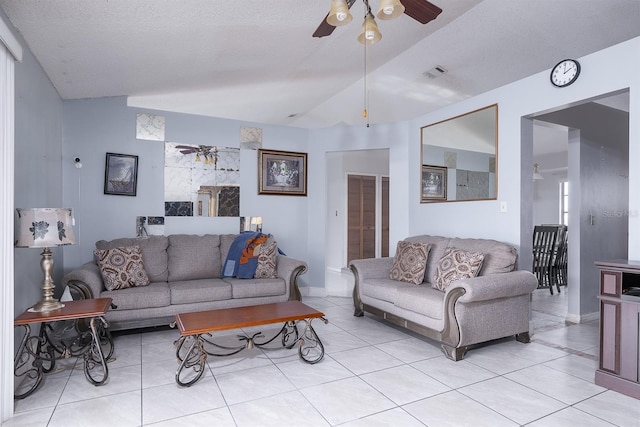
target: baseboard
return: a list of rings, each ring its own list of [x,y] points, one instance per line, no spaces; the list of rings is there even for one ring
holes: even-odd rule
[[[350,298],[354,295],[352,290],[337,290],[331,289],[333,290],[329,290],[326,292],[326,296],[341,297],[345,297]]]
[[[599,318],[599,312],[588,313],[590,314],[580,315],[568,313],[565,317],[565,322],[574,323],[583,323],[592,321],[600,319]]]
[[[323,297],[327,296],[326,291],[324,287],[323,287],[301,286],[300,285],[299,289],[302,296],[313,297]]]

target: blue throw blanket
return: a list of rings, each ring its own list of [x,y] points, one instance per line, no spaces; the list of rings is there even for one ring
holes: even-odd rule
[[[246,263],[241,263],[240,260],[242,253],[250,242],[254,239],[262,235],[263,233],[246,231],[237,236],[230,247],[228,254],[223,267],[221,277],[234,277],[246,279],[255,277],[254,276],[258,261],[258,257],[250,257]]]

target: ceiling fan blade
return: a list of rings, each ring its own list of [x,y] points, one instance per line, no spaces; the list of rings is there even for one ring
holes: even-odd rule
[[[422,24],[426,24],[436,18],[442,11],[442,9],[426,0],[402,0],[402,3],[406,9],[404,13]]]
[[[329,24],[327,23],[326,18],[326,16],[313,34],[313,37],[315,37],[319,38],[331,35],[333,31],[334,31],[336,27]]]
[[[328,13],[313,34],[313,37],[319,38],[331,35],[334,30],[335,30],[335,26],[329,24],[326,20]],[[356,0],[347,0],[347,5],[349,10]]]

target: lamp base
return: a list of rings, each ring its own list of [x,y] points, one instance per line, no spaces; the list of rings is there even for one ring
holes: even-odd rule
[[[36,304],[32,307],[27,310],[30,312],[48,312],[58,310],[66,306],[63,303],[55,299],[52,299],[47,301],[41,301]]]
[[[42,299],[27,311],[32,312],[48,312],[61,309],[65,305],[53,297],[55,286],[52,277],[53,268],[54,264],[51,249],[46,246],[41,254],[42,258],[40,262],[41,268],[44,274],[44,279],[42,283]]]

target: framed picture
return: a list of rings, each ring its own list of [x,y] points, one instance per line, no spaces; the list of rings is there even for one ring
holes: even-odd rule
[[[136,196],[137,182],[138,156],[112,153],[106,153],[105,175],[104,186],[104,194],[115,195]]]
[[[421,182],[421,202],[427,202],[435,200],[446,200],[447,196],[447,167],[422,165]]]
[[[290,152],[269,150],[265,150],[259,149],[259,189],[258,194],[285,195],[292,195],[307,196],[307,153]]]

